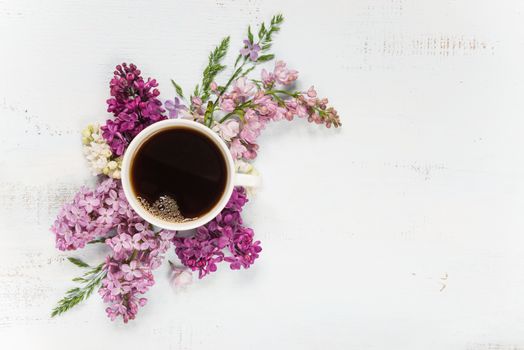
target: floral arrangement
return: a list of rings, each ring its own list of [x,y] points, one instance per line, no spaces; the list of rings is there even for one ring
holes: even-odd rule
[[[217,270],[217,264],[225,262],[234,270],[250,267],[258,257],[262,249],[251,228],[244,226],[241,214],[249,196],[245,188],[236,187],[226,207],[215,219],[189,234],[157,229],[136,214],[127,201],[119,181],[122,157],[131,140],[146,127],[158,121],[170,118],[185,118],[204,124],[219,134],[228,145],[240,172],[248,173],[257,172],[252,165],[259,149],[257,138],[268,122],[303,118],[314,123],[337,127],[341,125],[337,111],[328,105],[328,99],[318,97],[313,86],[306,91],[293,90],[293,86],[298,77],[298,72],[287,67],[283,61],[276,61],[272,72],[262,68],[260,79],[249,78],[249,74],[259,65],[274,60],[274,55],[270,52],[274,33],[279,32],[283,19],[282,15],[276,15],[268,24],[262,23],[254,35],[250,27],[235,62],[231,77],[223,84],[217,84],[216,77],[227,68],[222,62],[229,48],[229,37],[225,38],[210,54],[202,79],[187,100],[181,87],[173,80],[176,96],[173,100],[161,101],[156,79],[144,79],[140,70],[133,64],[119,64],[110,83],[110,97],[107,101],[107,111],[113,115],[104,125],[90,125],[82,131],[83,151],[92,171],[99,179],[96,189],[81,188],[70,203],[64,204],[51,228],[55,236],[57,248],[62,251],[77,250],[89,244],[105,244],[111,251],[104,261],[94,267],[75,257],[68,258],[70,262],[85,270],[83,275],[72,280],[80,285],[69,290],[52,311],[52,317],[61,314],[87,298],[96,290],[107,305],[106,311],[111,320],[121,317],[124,322],[135,318],[138,311],[148,301],[143,296],[155,282],[152,271],[161,265],[166,252],[173,247],[182,266],[170,262],[175,286],[186,285],[191,281],[191,271],[198,271],[199,279]]]

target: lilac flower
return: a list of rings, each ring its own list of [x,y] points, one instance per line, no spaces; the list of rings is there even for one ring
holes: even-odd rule
[[[308,112],[307,107],[297,101],[297,99],[291,99],[285,101],[286,108],[285,117],[288,120],[292,120],[294,116],[298,116],[299,118],[303,118],[308,116]]]
[[[137,262],[138,261],[134,260],[129,263],[131,264],[122,264],[121,267],[121,271],[122,271],[124,275],[124,279],[128,281],[132,281],[134,278],[138,278],[142,277],[142,273],[140,269],[137,265]]]
[[[124,252],[128,250],[131,250],[133,247],[132,237],[129,234],[123,233],[115,236],[111,238],[107,239],[105,243],[111,247],[114,253],[119,254],[120,252]]]
[[[135,318],[139,308],[146,304],[147,299],[139,296],[146,293],[155,282],[152,271],[160,265],[164,254],[170,246],[174,233],[170,231],[162,231],[158,233],[154,233],[150,225],[133,212],[133,215],[117,226],[117,236],[105,241],[113,249],[113,254],[106,259],[105,267],[107,274],[103,281],[99,293],[104,301],[110,305],[105,309],[109,317],[113,320],[120,316],[126,322]]]
[[[112,205],[108,205],[106,201],[114,191],[119,190],[119,196],[113,200],[127,203],[119,182],[110,178],[103,182],[93,191],[83,187],[75,196],[72,202],[63,206],[50,230],[55,234],[57,248],[61,250],[72,250],[84,247],[86,243],[97,237],[103,237],[120,222],[119,216],[113,215],[113,210]]]
[[[100,204],[100,199],[93,196],[87,196],[79,200],[78,204],[84,208],[88,214],[92,212],[94,208],[98,207]]]
[[[271,72],[267,72],[265,68],[261,70],[261,76],[264,87],[269,88],[273,87],[273,86],[275,82],[275,75]]]
[[[233,137],[237,136],[239,132],[239,126],[240,128],[239,122],[234,119],[229,119],[222,123],[217,123],[215,127],[213,128],[221,137],[223,139],[226,141],[230,141]]]
[[[244,116],[244,123],[241,131],[239,136],[245,143],[254,144],[259,135],[260,135],[261,131],[264,127],[264,123],[260,119],[258,113],[252,109],[248,109]]]
[[[295,70],[286,68],[286,63],[283,61],[277,61],[275,64],[275,68],[273,72],[275,76],[275,81],[280,84],[285,85],[289,85],[296,80],[297,80],[298,76],[298,72]]]
[[[178,97],[175,97],[173,101],[169,100],[165,100],[164,106],[169,112],[169,118],[178,118],[180,111],[186,111],[187,107],[181,103]]]
[[[146,82],[141,76],[141,71],[133,64],[128,65],[124,63],[117,66],[114,72],[114,76],[110,83],[110,92],[112,97],[107,100],[108,108],[107,110],[115,115],[115,120],[108,120],[102,128],[103,136],[115,154],[119,156],[123,154],[130,141],[142,130],[149,125],[155,122],[166,118],[163,114],[164,110],[158,97],[160,93],[156,88],[158,85],[155,79],[148,78]]]
[[[244,153],[247,152],[247,148],[241,143],[240,139],[236,138],[235,137],[230,144],[230,150],[231,154],[234,159],[238,159],[242,158]]]
[[[184,289],[191,284],[193,279],[191,270],[184,266],[177,266],[170,262],[169,261],[171,269],[170,281],[171,285],[175,289]]]
[[[259,45],[251,43],[248,39],[246,39],[242,42],[244,43],[244,48],[240,49],[240,54],[245,57],[250,57],[248,58],[252,61],[256,61],[258,57],[258,53],[261,49]]]
[[[285,85],[289,85],[295,81],[298,77],[298,71],[286,68],[286,63],[282,61],[277,61],[275,64],[274,73],[273,71],[275,81],[280,84]]]
[[[230,94],[231,97],[235,102],[240,103],[244,102],[250,97],[254,95],[255,91],[255,85],[248,81],[246,77],[240,77],[233,82],[232,88]]]
[[[109,317],[113,320],[120,315],[125,322],[134,318],[139,308],[145,305],[147,299],[138,296],[146,293],[154,283],[152,270],[160,266],[166,252],[169,248],[174,237],[174,232],[165,230],[155,234],[150,224],[145,221],[134,212],[127,201],[123,192],[120,181],[109,178],[99,184],[95,190],[83,188],[79,191],[71,203],[64,205],[51,229],[55,233],[57,246],[61,250],[68,250],[80,248],[93,239],[99,237],[106,237],[105,242],[112,251],[111,255],[107,257],[104,268],[107,272],[99,292],[105,302],[110,304],[106,310]],[[115,231],[115,236],[107,237],[111,230]]]
[[[226,94],[220,98],[220,109],[225,112],[228,113],[234,111],[236,107],[236,104],[234,100],[230,95]]]
[[[326,97],[321,99],[317,97],[317,93],[313,86],[311,86],[308,91],[300,93],[297,97],[290,102],[286,102],[286,106],[290,115],[292,114],[297,115],[300,117],[307,117],[308,121],[318,124],[323,124],[329,128],[333,125],[335,128],[341,126],[341,123],[337,111],[332,107],[327,107],[328,101]],[[291,118],[286,117],[287,119]]]
[[[298,78],[298,71],[286,68],[286,63],[282,61],[277,61],[274,68],[273,72],[269,72],[262,68],[261,77],[264,87],[269,89],[273,87],[275,83],[277,83],[285,86],[290,85]]]
[[[262,249],[260,246],[260,241],[253,242],[254,233],[252,229],[244,227],[240,227],[231,239],[229,248],[231,252],[234,252],[232,256],[223,258],[225,261],[230,263],[230,269],[237,270],[242,267],[249,268],[259,256],[258,254]]]
[[[114,209],[112,208],[100,208],[98,211],[99,217],[95,220],[99,223],[102,224],[111,225],[115,220]]]
[[[207,224],[198,228],[196,234],[192,237],[175,237],[173,241],[175,245],[175,252],[185,266],[194,271],[199,271],[199,278],[202,278],[208,274],[217,270],[217,264],[223,261],[229,261],[233,270],[241,267],[248,268],[258,256],[258,254],[261,250],[259,241],[253,242],[253,231],[242,226],[242,219],[240,215],[243,207],[247,201],[244,188],[239,187],[235,188],[231,197],[223,211],[213,220]]]

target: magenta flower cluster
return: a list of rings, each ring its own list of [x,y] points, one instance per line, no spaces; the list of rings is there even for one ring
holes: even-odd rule
[[[217,270],[217,264],[224,261],[229,263],[231,269],[249,268],[258,257],[261,250],[260,241],[254,241],[254,234],[253,230],[242,225],[241,211],[247,200],[245,190],[241,187],[236,187],[224,210],[213,220],[204,226],[198,228],[196,234],[191,237],[174,237],[175,252],[184,265],[195,271],[199,271],[199,278],[202,278],[208,274]]]
[[[142,130],[153,123],[160,120],[166,119],[162,105],[158,97],[160,93],[157,88],[158,85],[155,79],[148,78],[146,82],[142,77],[140,70],[133,64],[128,65],[124,63],[117,66],[114,72],[114,76],[110,83],[110,93],[112,97],[107,100],[108,107],[107,111],[113,113],[115,118],[107,120],[106,124],[102,128],[104,137],[114,154],[118,156],[122,155],[129,142]]]

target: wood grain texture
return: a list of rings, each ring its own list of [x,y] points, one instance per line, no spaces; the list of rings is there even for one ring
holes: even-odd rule
[[[79,1],[0,0],[0,169],[0,349],[88,349],[116,347],[199,350],[216,349],[417,349],[515,350],[524,348],[524,215],[523,157],[524,3],[520,1],[325,0],[321,2],[258,0],[181,1],[111,0]],[[53,238],[48,230],[60,206],[72,197],[79,186],[93,184],[81,154],[79,131],[89,122],[107,119],[105,100],[113,67],[124,60],[140,65],[145,75],[158,78],[163,99],[175,95],[168,79],[174,78],[187,90],[198,81],[209,51],[222,37],[231,34],[233,51],[239,48],[247,24],[267,19],[277,11],[286,15],[286,22],[275,43],[275,55],[300,71],[301,87],[313,85],[338,108],[344,125],[341,130],[325,130],[299,121],[269,126],[261,138],[261,152],[256,164],[264,178],[264,186],[246,209],[246,222],[254,228],[264,247],[260,260],[249,271],[231,272],[225,267],[181,293],[169,289],[166,265],[155,272],[157,283],[148,294],[149,303],[128,326],[108,320],[97,296],[60,318],[49,319],[49,312],[79,271],[65,260],[67,255],[55,250]],[[92,247],[72,254],[94,263],[104,258],[105,251]]]

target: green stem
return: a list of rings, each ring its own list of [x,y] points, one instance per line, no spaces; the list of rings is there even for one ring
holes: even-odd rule
[[[138,253],[138,250],[134,249],[132,254],[128,261],[129,262],[130,262],[135,259]]]
[[[243,61],[240,67],[238,67],[229,79],[226,84],[222,90],[218,95],[213,104],[210,113],[210,119],[208,127],[212,125],[211,124],[214,118],[213,119],[214,112],[218,104],[218,101],[228,88],[236,77],[238,77],[241,72],[247,61],[247,57],[244,57]]]
[[[266,94],[276,95],[274,94],[278,93],[283,94],[292,97],[298,97],[299,94],[301,94],[297,92],[293,93],[290,92],[285,90],[269,90],[265,92],[267,93]]]
[[[105,243],[104,242],[106,241],[107,237],[103,237],[101,238],[95,239],[88,242],[87,244]]]
[[[252,101],[247,101],[239,105],[231,112],[227,114],[221,119],[220,119],[219,123],[222,123],[228,119],[232,116],[236,114],[237,112],[242,110],[243,108],[248,107],[250,106]]]

